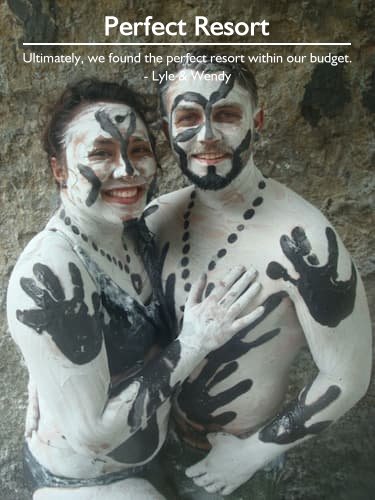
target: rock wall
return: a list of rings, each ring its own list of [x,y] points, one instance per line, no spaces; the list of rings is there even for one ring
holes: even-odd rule
[[[54,188],[40,144],[40,137],[46,118],[48,104],[54,100],[67,82],[89,75],[118,80],[125,78],[142,93],[151,105],[156,106],[155,89],[150,78],[144,79],[155,68],[141,64],[83,64],[76,67],[69,64],[28,64],[23,61],[23,53],[30,54],[21,42],[56,41],[104,41],[104,15],[116,15],[122,20],[143,20],[148,14],[163,22],[181,19],[192,20],[194,15],[207,15],[211,21],[246,21],[267,19],[270,23],[270,42],[291,41],[351,41],[352,47],[312,47],[226,48],[226,53],[296,55],[349,53],[351,63],[337,66],[302,63],[253,65],[266,115],[266,125],[256,145],[256,161],[264,173],[285,183],[321,209],[335,225],[353,256],[365,281],[373,317],[375,289],[374,225],[375,103],[375,40],[374,3],[370,0],[358,0],[254,1],[249,4],[241,0],[206,0],[205,4],[192,0],[174,2],[145,0],[140,7],[136,1],[81,2],[77,0],[9,0],[0,4],[0,28],[2,43],[0,49],[1,143],[0,154],[1,218],[0,241],[1,316],[0,355],[0,495],[3,500],[26,500],[28,496],[22,482],[21,451],[27,379],[25,369],[7,331],[5,315],[5,300],[7,281],[16,260],[25,245],[43,226],[56,203]],[[321,436],[292,451],[282,472],[260,473],[247,488],[230,498],[275,499],[366,499],[374,496],[375,484],[371,466],[375,458],[375,437],[370,431],[375,415],[374,408],[375,389],[373,383],[366,398],[338,423]],[[184,182],[163,138],[159,132],[159,151],[162,168],[159,185],[160,193],[182,187]],[[120,55],[151,52],[148,47],[68,47],[44,48],[32,47],[35,53],[58,55],[74,53],[78,55],[114,53]],[[291,391],[306,377],[312,363],[304,352],[293,373]],[[159,55],[183,53],[183,48],[153,47],[152,54]],[[111,41],[124,41],[121,36],[112,36]],[[161,41],[156,37],[147,41]]]

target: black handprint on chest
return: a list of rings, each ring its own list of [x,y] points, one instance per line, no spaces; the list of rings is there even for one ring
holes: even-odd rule
[[[46,332],[50,335],[63,354],[73,363],[81,365],[92,361],[100,352],[103,339],[101,328],[100,297],[95,291],[92,295],[93,313],[89,314],[88,306],[84,301],[84,289],[81,274],[77,266],[70,262],[68,266],[72,284],[73,294],[72,299],[66,299],[64,290],[59,279],[48,266],[37,262],[33,267],[33,272],[36,279],[23,277],[20,281],[21,287],[40,309],[16,310],[16,316],[19,321],[32,328],[39,334]],[[38,285],[37,280],[42,286]]]
[[[356,294],[357,275],[353,262],[351,266],[351,277],[346,281],[339,281],[337,269],[338,265],[338,248],[336,235],[330,227],[325,228],[328,245],[328,259],[326,265],[320,266],[317,257],[312,252],[311,245],[302,227],[295,227],[291,233],[292,239],[285,235],[281,237],[280,244],[284,254],[290,261],[300,276],[298,279],[293,279],[282,265],[273,261],[267,266],[267,275],[272,279],[276,280],[281,278],[285,281],[289,281],[297,287],[313,318],[322,325],[330,327],[335,327],[344,319],[353,312]]]
[[[216,412],[222,408],[231,403],[251,389],[254,382],[250,379],[243,379],[218,393],[217,388],[222,381],[227,379],[238,370],[239,365],[236,360],[245,355],[251,350],[261,346],[280,334],[280,328],[276,328],[266,332],[249,342],[248,333],[264,321],[273,311],[277,309],[286,295],[283,291],[270,296],[263,302],[264,312],[254,323],[239,332],[227,343],[207,355],[205,365],[196,379],[188,379],[183,383],[181,393],[178,398],[178,403],[180,408],[190,420],[204,425],[211,430],[216,430],[236,419],[236,412],[230,411]]]

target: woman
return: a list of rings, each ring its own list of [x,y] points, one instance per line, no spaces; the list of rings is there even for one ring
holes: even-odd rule
[[[91,498],[102,495],[107,499],[143,498],[163,498],[156,490],[142,478],[144,465],[156,455],[164,441],[171,395],[208,352],[222,344],[238,331],[262,314],[262,307],[240,319],[240,314],[260,287],[257,283],[249,287],[252,277],[241,268],[234,269],[214,293],[202,301],[205,277],[193,286],[186,305],[184,324],[177,340],[169,337],[157,304],[150,303],[152,292],[150,282],[134,242],[127,234],[127,223],[141,216],[148,192],[155,179],[156,165],[152,141],[135,94],[121,85],[95,80],[83,80],[65,91],[55,107],[45,138],[45,146],[54,177],[60,187],[61,205],[44,230],[29,243],[16,264],[8,289],[8,317],[12,335],[21,349],[29,371],[29,402],[26,426],[25,468],[35,499]]]

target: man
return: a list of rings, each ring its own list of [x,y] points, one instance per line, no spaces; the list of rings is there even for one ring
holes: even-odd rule
[[[287,450],[321,431],[351,408],[366,392],[370,377],[371,355],[371,336],[368,308],[361,279],[346,249],[331,225],[319,211],[286,187],[262,175],[253,163],[252,142],[255,128],[262,126],[263,114],[257,107],[257,89],[253,76],[245,66],[213,63],[200,65],[185,59],[185,65],[179,65],[173,73],[175,80],[167,82],[161,89],[163,116],[172,149],[182,171],[194,185],[161,197],[148,210],[147,224],[155,234],[162,254],[164,291],[170,308],[175,314],[176,322],[181,322],[187,295],[192,283],[202,271],[208,272],[207,296],[229,267],[237,263],[251,265],[257,270],[262,289],[259,300],[265,307],[264,313],[253,328],[244,329],[221,348],[211,352],[183,385],[175,404],[174,413],[178,428],[184,440],[195,446],[211,449],[205,458],[188,469],[186,474],[210,493],[229,494],[246,481],[258,470]],[[291,363],[300,349],[307,343],[319,372],[301,391],[296,399],[286,405],[284,401]]]

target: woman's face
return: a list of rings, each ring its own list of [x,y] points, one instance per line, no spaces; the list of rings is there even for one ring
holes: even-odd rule
[[[66,194],[76,207],[94,219],[113,223],[117,223],[139,217],[145,205],[147,192],[156,174],[156,162],[145,124],[132,108],[124,104],[116,103],[99,102],[84,106],[66,127],[63,140],[66,155],[67,179]]]

